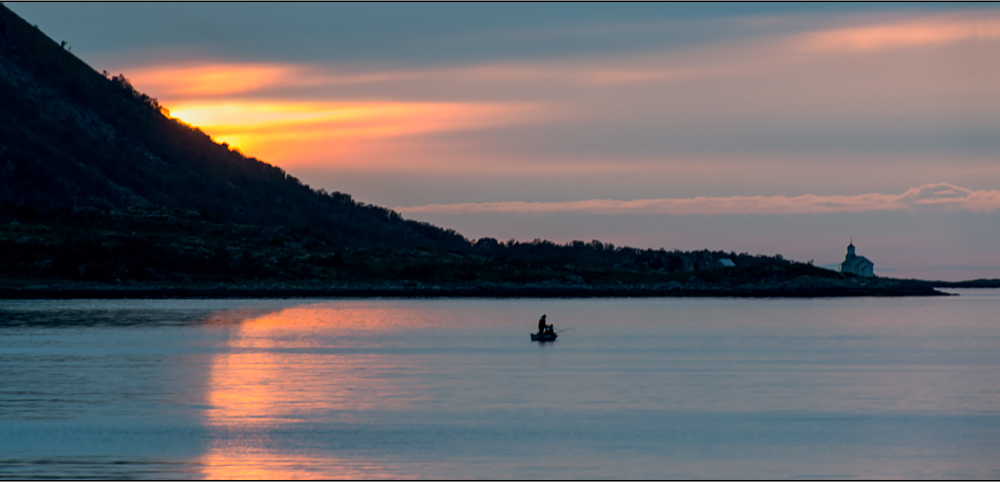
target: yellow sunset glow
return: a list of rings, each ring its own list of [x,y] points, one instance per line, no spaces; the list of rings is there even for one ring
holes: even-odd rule
[[[227,64],[226,63],[190,66],[162,66],[141,68],[131,72],[128,76],[134,85],[169,96],[201,96],[222,95],[247,92],[278,84],[286,83],[293,79],[297,78],[302,69],[293,65],[270,64]]]
[[[406,136],[410,135],[481,128],[517,121],[518,116],[538,108],[529,105],[473,103],[311,102],[246,101],[178,102],[170,110],[171,116],[201,128],[219,142],[225,142],[249,155],[255,156],[269,162],[282,163],[294,162],[336,153],[357,152],[357,142],[367,139]]]
[[[892,96],[908,96],[919,90],[940,89],[955,78],[936,71],[914,77],[922,61],[916,50],[896,54],[908,55],[900,65],[878,64],[868,76],[857,76],[857,66],[839,63],[860,53],[887,56],[902,48],[923,48],[925,53],[967,47],[957,42],[994,41],[1000,33],[996,15],[958,13],[890,19],[864,17],[864,23],[829,23],[813,30],[693,46],[689,49],[656,49],[608,55],[546,59],[486,59],[463,64],[410,65],[268,61],[245,63],[202,58],[174,64],[148,65],[126,70],[137,89],[155,96],[177,117],[249,156],[299,172],[310,182],[327,182],[307,178],[321,172],[442,172],[452,175],[563,175],[571,165],[574,175],[623,175],[646,170],[650,175],[676,175],[679,165],[689,175],[726,161],[728,154],[670,151],[686,142],[662,143],[660,155],[640,145],[658,143],[644,131],[662,127],[665,136],[703,124],[715,129],[739,119],[758,119],[755,109],[767,105],[769,119],[799,124],[823,110],[825,122],[883,116],[892,109],[897,119],[942,118],[953,113],[934,109],[958,103],[909,102],[887,107],[892,98],[860,103],[874,77],[893,85]],[[582,147],[605,132],[619,149],[612,154]],[[758,153],[740,152],[739,161],[769,157]],[[799,75],[812,81],[796,81],[794,90],[783,85]],[[691,155],[712,158],[710,163],[689,162]],[[522,142],[513,139],[515,130],[528,137]],[[473,130],[495,130],[494,138]],[[993,101],[982,97],[979,108]],[[732,83],[739,88],[717,88]],[[782,145],[783,140],[762,145]]]

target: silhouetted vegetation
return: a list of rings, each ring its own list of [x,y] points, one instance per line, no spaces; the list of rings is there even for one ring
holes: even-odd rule
[[[92,283],[250,283],[266,280],[331,283],[394,283],[398,286],[477,286],[488,292],[494,283],[549,288],[565,294],[582,287],[656,284],[661,289],[674,289],[684,283],[690,290],[705,282],[728,287],[806,277],[845,280],[841,274],[768,256],[705,251],[687,252],[617,247],[608,243],[575,241],[562,245],[543,240],[501,242],[489,237],[472,242],[454,231],[407,219],[388,209],[355,201],[349,194],[312,189],[283,170],[216,142],[199,129],[169,117],[157,100],[136,90],[125,76],[97,72],[0,4],[0,282],[15,285],[54,281]],[[719,268],[718,259],[732,259],[736,268]]]
[[[344,245],[420,246],[438,249],[464,248],[469,243],[456,232],[404,219],[388,209],[356,202],[347,194],[311,189],[281,169],[252,158],[215,141],[198,129],[166,116],[157,100],[137,91],[124,75],[108,76],[95,71],[2,6],[0,16],[9,34],[0,47],[0,132],[0,203],[49,209],[68,208],[128,209],[153,207],[196,211],[211,221],[274,226],[309,227]]]
[[[653,283],[687,279],[691,276],[720,278],[722,270],[711,262],[726,253],[708,251],[688,253],[619,248],[594,242],[557,245],[546,241],[501,243],[486,239],[452,250],[346,245],[326,234],[308,227],[264,226],[219,222],[200,212],[151,208],[101,209],[92,207],[47,209],[9,204],[0,202],[0,245],[5,255],[0,260],[0,276],[10,279],[58,279],[105,282],[140,281],[184,282],[192,280],[234,282],[245,280],[360,281],[382,280],[440,283],[489,282],[590,284]],[[791,266],[795,264],[774,258],[744,256],[741,265]],[[672,269],[663,259],[679,260]]]

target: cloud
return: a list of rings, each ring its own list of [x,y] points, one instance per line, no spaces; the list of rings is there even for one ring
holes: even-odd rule
[[[997,173],[995,158],[998,99],[990,43],[960,41],[992,35],[977,32],[977,25],[993,26],[989,11],[961,12],[954,15],[858,15],[817,18],[797,15],[734,22],[708,21],[702,27],[739,33],[703,35],[689,42],[694,23],[656,23],[644,27],[650,43],[617,50],[585,49],[572,55],[480,55],[440,62],[284,57],[229,57],[193,52],[187,59],[123,70],[139,89],[159,99],[174,115],[248,154],[291,170],[308,169],[321,174],[324,188],[348,191],[378,204],[406,206],[459,202],[658,198],[668,191],[674,197],[829,192],[828,185],[851,185],[854,192],[887,192],[940,179],[979,189],[993,188]],[[653,211],[667,207],[630,201],[613,209]],[[366,188],[346,182],[348,173],[379,179]],[[742,201],[775,211],[776,199],[749,197]],[[545,186],[524,197],[509,197],[536,184]],[[705,209],[706,201],[693,204],[686,209]],[[427,182],[418,187],[412,180],[418,175]],[[845,167],[863,168],[864,177]],[[682,200],[668,209],[682,211]]]
[[[984,11],[962,16],[952,15],[928,17],[913,20],[872,25],[830,29],[802,35],[797,41],[800,47],[807,50],[832,50],[869,51],[930,45],[966,40],[987,40],[994,41],[1000,38],[1000,19],[992,12]]]
[[[638,55],[565,60],[488,62],[452,67],[420,68],[388,68],[384,66],[275,63],[231,63],[204,59],[175,64],[137,66],[126,69],[130,81],[140,90],[170,101],[245,97],[251,95],[274,97],[296,95],[305,88],[322,97],[336,97],[345,86],[370,87],[374,97],[406,98],[416,82],[436,86],[438,91],[451,91],[455,85],[478,85],[480,90],[491,91],[501,84],[509,90],[513,84],[521,87],[513,90],[536,90],[541,82],[562,87],[567,85],[597,87],[605,85],[658,82],[723,75],[727,70],[718,66],[687,68],[652,65],[663,61],[662,56]]]
[[[831,196],[805,195],[792,197],[782,196],[749,196],[648,199],[625,201],[601,199],[565,202],[510,202],[438,204],[394,208],[399,212],[407,214],[471,214],[488,212],[526,214],[576,213],[612,215],[619,214],[711,215],[740,214],[812,214],[877,211],[946,211],[965,210],[975,212],[992,212],[1000,210],[1000,190],[983,190],[975,191],[945,183],[936,183],[908,189],[905,193],[895,195],[874,193],[848,196]]]
[[[382,142],[388,138],[470,130],[522,122],[543,110],[542,106],[520,103],[453,102],[449,103],[377,102],[303,102],[280,100],[225,99],[174,103],[170,109],[170,116],[202,128],[220,142],[226,142],[248,154],[273,162],[301,161],[313,157],[350,153],[357,154],[359,144],[375,140]]]
[[[587,52],[542,59],[527,54],[499,59],[478,56],[458,63],[434,64],[320,60],[304,62],[238,62],[189,54],[187,61],[132,65],[128,77],[139,87],[167,97],[217,95],[257,91],[269,88],[356,84],[376,84],[417,79],[465,81],[550,81],[596,85],[668,81],[704,77],[730,77],[737,71],[761,64],[786,61],[792,53],[809,58],[818,53],[873,51],[940,44],[966,40],[1000,40],[1000,16],[992,8],[960,13],[929,15],[892,20],[883,15],[877,20],[852,16],[829,20],[806,31],[786,32],[776,27],[801,23],[802,17],[767,18],[770,23],[757,25],[763,19],[747,18],[743,28],[720,19],[701,27],[728,28],[742,32],[754,24],[756,34],[747,33],[735,38],[720,32],[706,38],[687,32],[690,42],[656,42],[656,36],[647,39],[650,43],[624,51],[608,52],[598,49]],[[626,24],[592,26],[575,33],[570,37],[590,38],[604,32],[640,31],[665,35],[692,23],[630,22]],[[503,31],[503,38],[533,35],[523,31]],[[545,36],[552,35],[552,25],[541,30]],[[760,25],[765,25],[774,32],[761,32]]]
[[[207,63],[192,65],[174,65],[152,66],[132,70],[128,76],[131,82],[142,90],[154,92],[162,96],[215,96],[254,91],[284,82],[291,78],[297,78],[301,68],[293,65],[262,63],[229,64],[223,63]]]
[[[140,89],[170,98],[217,97],[266,91],[275,89],[317,86],[331,86],[398,81],[435,75],[435,71],[370,69],[359,71],[308,63],[295,64],[289,63],[253,62],[235,63],[201,59],[178,64],[149,65],[128,69],[130,81]]]

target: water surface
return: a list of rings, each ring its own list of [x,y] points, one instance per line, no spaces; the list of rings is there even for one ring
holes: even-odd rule
[[[955,290],[963,296],[943,298],[752,299],[412,300],[136,300],[0,301],[0,478],[23,478],[1000,478],[1000,294],[995,290]],[[543,312],[563,333],[555,344],[531,343],[528,335]]]

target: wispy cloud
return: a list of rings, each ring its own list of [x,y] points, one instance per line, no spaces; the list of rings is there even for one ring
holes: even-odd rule
[[[319,64],[304,63],[300,64],[263,62],[233,63],[208,59],[200,59],[178,64],[150,65],[137,67],[129,70],[129,80],[142,90],[146,90],[171,98],[218,97],[265,91],[270,89],[293,88],[396,81],[439,75],[438,71],[416,70],[397,70],[375,69],[352,70]]]
[[[661,46],[624,52],[566,56],[562,58],[468,61],[448,66],[394,66],[386,64],[304,62],[300,63],[253,62],[233,62],[217,58],[192,58],[179,62],[132,65],[129,78],[140,88],[168,97],[213,96],[244,93],[276,88],[405,82],[416,80],[479,82],[542,81],[591,85],[672,81],[679,79],[730,76],[753,65],[765,64],[805,54],[807,58],[820,53],[878,51],[896,48],[926,46],[965,40],[1000,40],[1000,16],[990,8],[971,12],[928,15],[856,25],[857,18],[844,19],[801,33],[781,33],[705,43],[698,42],[682,47]],[[628,30],[659,31],[671,30],[671,24],[629,24]]]
[[[871,51],[897,48],[922,46],[974,39],[995,41],[1000,39],[1000,18],[993,12],[984,11],[973,14],[957,15],[942,15],[902,21],[863,26],[830,29],[804,34],[797,40],[801,47],[810,50],[832,50]]]
[[[975,191],[945,183],[935,183],[912,188],[901,194],[883,194],[875,193],[847,196],[802,195],[793,197],[781,196],[745,196],[648,199],[625,201],[601,199],[565,202],[512,202],[437,204],[394,208],[401,213],[468,214],[493,212],[527,214],[569,213],[606,214],[722,215],[727,214],[810,214],[877,211],[941,211],[964,210],[975,212],[992,212],[1000,210],[1000,190],[983,190]]]
[[[395,62],[380,60],[263,59],[196,56],[124,70],[139,89],[159,99],[173,115],[250,154],[288,169],[307,168],[330,176],[304,180],[324,187],[355,191],[339,174],[364,172],[382,190],[373,202],[445,210],[582,210],[618,212],[792,212],[796,209],[848,209],[849,204],[888,205],[887,196],[859,199],[759,197],[618,201],[601,200],[552,205],[511,204],[427,207],[426,203],[510,200],[469,185],[504,185],[502,193],[515,192],[536,181],[565,191],[529,200],[654,198],[667,191],[680,198],[701,192],[728,193],[778,194],[793,183],[797,192],[817,192],[830,183],[853,182],[854,188],[877,193],[945,178],[967,187],[996,174],[997,167],[988,154],[994,148],[998,101],[991,63],[993,44],[962,39],[997,38],[996,12],[967,10],[945,15],[870,15],[828,18],[778,17],[756,27],[740,26],[747,35],[705,35],[688,43],[667,24],[644,25],[650,39],[663,38],[638,48],[584,50],[573,55],[466,56],[452,62]],[[866,162],[866,179],[853,181],[851,171],[830,165]],[[422,175],[427,184],[414,189],[412,174]],[[392,175],[406,186],[390,187]],[[712,20],[705,27],[730,25]]]
[[[543,107],[528,104],[508,103],[475,103],[339,102],[302,102],[278,100],[271,101],[226,99],[218,101],[196,101],[174,103],[170,112],[171,116],[204,129],[218,141],[230,144],[249,154],[271,161],[282,162],[300,160],[319,155],[333,156],[333,152],[357,154],[357,144],[371,140],[424,134],[478,129],[518,122]]]
[[[161,96],[216,96],[254,91],[296,78],[301,68],[294,65],[263,63],[230,64],[222,63],[198,63],[185,65],[169,65],[149,66],[131,70],[129,74],[130,80],[142,90],[154,92]]]

